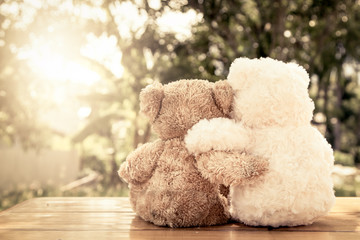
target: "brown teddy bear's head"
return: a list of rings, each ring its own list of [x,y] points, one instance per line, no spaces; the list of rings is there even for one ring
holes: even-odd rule
[[[180,80],[164,85],[157,83],[151,84],[141,91],[140,96],[140,106],[141,112],[145,114],[153,124],[154,131],[163,139],[169,139],[184,136],[188,130],[201,119],[209,119],[217,117],[226,117],[230,114],[233,97],[233,91],[226,81],[221,81],[213,83],[204,80]]]

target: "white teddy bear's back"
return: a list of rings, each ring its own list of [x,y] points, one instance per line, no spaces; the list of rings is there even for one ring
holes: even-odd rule
[[[264,175],[260,181],[255,182],[251,185],[231,187],[231,213],[234,218],[250,225],[290,226],[311,224],[318,217],[324,215],[329,211],[335,200],[331,175],[332,168],[334,159],[331,147],[320,133],[314,128],[310,126],[305,126],[301,127],[288,127],[270,128],[255,130],[252,136],[255,140],[247,148],[252,154],[267,158],[269,158],[269,171]]]

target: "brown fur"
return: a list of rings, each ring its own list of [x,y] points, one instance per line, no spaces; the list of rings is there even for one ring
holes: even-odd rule
[[[230,152],[213,150],[202,154],[196,157],[199,170],[205,178],[209,179],[212,183],[221,183],[226,186],[250,183],[267,171],[268,165],[269,164],[267,159],[254,156],[252,156],[244,152],[232,151]]]
[[[143,145],[130,154],[120,168],[119,175],[129,183],[131,204],[135,212],[143,219],[160,226],[181,227],[202,226],[226,223],[230,217],[226,198],[220,194],[219,185],[212,183],[201,175],[197,168],[196,159],[185,149],[184,137],[187,131],[200,120],[206,118],[224,117],[229,114],[233,97],[231,87],[226,83],[221,81],[214,84],[204,80],[180,80],[163,86],[159,83],[148,86],[140,94],[141,111],[152,121],[154,131],[159,135],[160,139],[152,143],[148,143]]]

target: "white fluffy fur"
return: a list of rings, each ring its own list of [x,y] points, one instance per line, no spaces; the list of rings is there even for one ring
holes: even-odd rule
[[[246,129],[240,123],[236,123],[233,119],[219,118],[215,118],[210,120],[204,119],[197,123],[195,127],[189,130],[185,138],[185,142],[188,149],[190,153],[198,154],[210,151],[211,150],[222,150],[226,151],[231,150],[245,150],[245,148],[250,142],[250,135]],[[203,138],[207,139],[205,142]]]
[[[291,226],[311,224],[315,219],[326,214],[332,206],[335,200],[331,175],[334,159],[331,147],[317,129],[313,128],[310,123],[314,106],[307,92],[309,77],[304,69],[293,63],[288,64],[268,58],[264,59],[251,59],[239,58],[233,63],[230,69],[228,80],[235,92],[234,107],[234,117],[236,123],[232,122],[227,119],[213,119],[209,121],[204,121],[193,127],[186,138],[186,142],[188,149],[197,154],[211,149],[224,150],[235,150],[244,149],[249,153],[269,159],[269,170],[259,181],[246,185],[231,186],[230,190],[231,208],[232,217],[246,224],[256,226],[263,225],[276,227],[281,226]]]

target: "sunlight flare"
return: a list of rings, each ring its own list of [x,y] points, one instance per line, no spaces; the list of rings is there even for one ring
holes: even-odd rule
[[[34,48],[27,53],[30,66],[38,73],[44,77],[50,80],[57,81],[69,81],[73,83],[79,84],[83,84],[89,86],[93,85],[101,79],[99,74],[76,61],[67,59],[59,53],[53,52],[49,49],[38,49]]]

